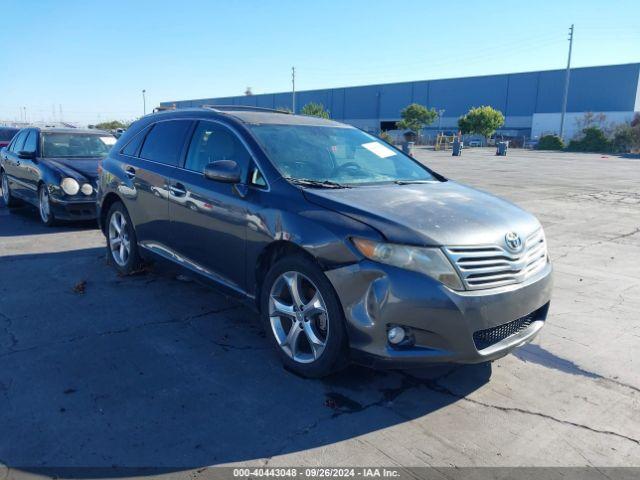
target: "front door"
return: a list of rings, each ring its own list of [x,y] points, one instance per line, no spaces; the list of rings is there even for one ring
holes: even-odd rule
[[[245,180],[251,160],[251,155],[235,132],[218,122],[200,121],[196,126],[189,145],[183,168],[178,168],[173,181],[169,186],[169,215],[171,223],[171,245],[189,267],[238,292],[244,291],[246,286],[245,270],[244,266],[247,228],[251,195],[242,196],[236,186],[207,179],[203,174],[206,165],[218,160],[234,160],[240,167]]]
[[[19,165],[16,171],[16,179],[23,185],[25,198],[34,203],[38,200],[37,194],[40,175],[37,165],[38,159],[20,159]],[[37,155],[37,148],[38,132],[35,130],[30,130],[21,149],[22,151],[27,152],[35,156]]]

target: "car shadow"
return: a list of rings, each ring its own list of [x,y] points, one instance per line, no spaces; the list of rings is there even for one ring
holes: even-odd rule
[[[208,466],[262,459],[322,447],[418,419],[428,422],[429,415],[457,401],[486,384],[491,376],[491,365],[444,366],[408,371],[377,371],[354,365],[324,380],[305,380],[283,369],[253,311],[195,282],[177,280],[172,270],[159,266],[125,278],[117,275],[104,260],[104,249],[97,248],[58,253],[3,257],[0,266],[0,278],[12,278],[11,285],[0,285],[0,420],[4,433],[0,442],[0,462],[13,470],[52,475],[77,475],[96,478],[181,471]]]
[[[12,222],[3,222],[4,224],[0,231],[0,237],[5,236],[15,236],[38,235],[54,233],[62,231],[75,231],[97,229],[98,227],[96,220],[75,221],[59,221],[54,227],[48,227],[41,222],[37,208],[31,205],[25,204],[10,209],[5,206],[0,196],[0,218],[8,216],[11,218]]]

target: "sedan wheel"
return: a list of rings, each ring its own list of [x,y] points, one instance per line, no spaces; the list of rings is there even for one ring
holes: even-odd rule
[[[11,194],[8,178],[7,174],[3,171],[1,174],[1,181],[2,195],[4,203],[6,207],[12,207],[16,206],[16,200]]]
[[[6,175],[3,171],[2,176],[2,194],[5,205],[8,205],[10,198],[8,180]]]
[[[38,208],[41,220],[45,225],[49,226],[53,225],[55,220],[51,208],[50,199],[48,189],[45,185],[41,185],[38,196],[39,200]]]
[[[127,229],[127,222],[123,214],[119,211],[115,211],[111,216],[108,231],[111,254],[115,262],[121,267],[125,267],[131,254],[131,244]]]

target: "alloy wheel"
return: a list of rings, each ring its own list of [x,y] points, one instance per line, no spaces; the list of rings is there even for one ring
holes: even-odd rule
[[[50,217],[51,213],[50,208],[49,194],[46,186],[40,187],[39,202],[39,210],[40,216],[42,220],[45,224],[49,222]]]
[[[123,214],[116,210],[112,215],[109,224],[108,235],[109,233],[109,245],[112,256],[114,260],[119,266],[124,267],[129,259],[131,252],[131,246],[129,237],[126,226],[127,226],[127,222]]]
[[[2,172],[2,195],[5,205],[9,205],[8,204],[10,200],[9,195],[9,190],[8,181],[6,173]]]
[[[319,288],[307,277],[300,272],[290,271],[282,274],[276,279],[272,286],[269,298],[269,319],[273,333],[281,349],[293,360],[300,363],[311,363],[318,359],[322,354],[327,343],[329,332],[329,325],[327,308]]]

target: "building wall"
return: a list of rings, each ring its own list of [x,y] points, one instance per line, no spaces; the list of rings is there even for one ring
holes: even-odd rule
[[[457,118],[474,106],[489,105],[503,112],[506,118],[504,130],[522,130],[530,133],[558,131],[559,117],[555,128],[556,114],[561,111],[565,76],[565,70],[546,71],[397,83],[317,90],[296,92],[296,111],[309,102],[322,103],[329,111],[332,118],[374,131],[378,130],[381,120],[393,121],[400,119],[400,110],[410,103],[418,103],[444,111],[440,124],[443,129],[456,129]],[[630,113],[640,110],[640,64],[630,64],[580,68],[572,69],[567,109],[571,116],[578,116],[585,111],[605,112],[613,118],[626,118]],[[174,104],[179,108],[198,106],[205,104],[257,106],[271,108],[292,108],[292,97],[290,92],[271,94],[163,102],[164,107]],[[576,122],[569,120],[565,124],[569,128]],[[614,112],[624,112],[620,116]],[[432,124],[431,129],[438,127]]]

